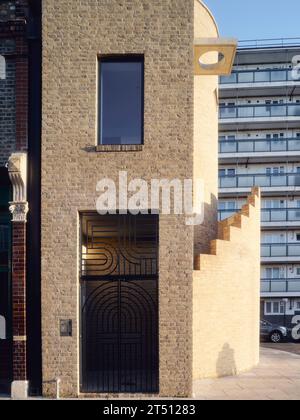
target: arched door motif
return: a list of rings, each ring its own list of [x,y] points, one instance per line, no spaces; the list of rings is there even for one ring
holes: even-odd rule
[[[158,217],[150,215],[132,216],[128,215],[108,216],[101,216],[93,214],[84,214],[82,218],[81,227],[82,231],[81,304],[81,346],[82,366],[81,387],[83,392],[122,393],[158,393]]]

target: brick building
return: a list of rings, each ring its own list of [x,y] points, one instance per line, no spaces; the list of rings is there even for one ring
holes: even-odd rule
[[[255,190],[239,214],[217,225],[218,169],[218,75],[230,73],[235,51],[235,41],[220,39],[214,19],[203,3],[195,0],[164,0],[154,3],[148,0],[73,1],[71,9],[69,0],[5,2],[0,15],[8,29],[0,35],[4,45],[19,45],[14,57],[5,52],[5,78],[0,79],[0,100],[8,117],[0,120],[8,134],[1,138],[0,149],[3,156],[1,179],[3,186],[1,217],[6,217],[1,240],[6,254],[4,290],[8,297],[0,309],[3,327],[0,345],[5,346],[1,374],[6,384],[12,383],[12,396],[25,397],[28,392],[54,396],[59,382],[61,395],[68,397],[96,395],[127,395],[192,396],[194,379],[236,373],[254,366],[258,360],[259,280],[259,193]],[[188,225],[184,214],[165,214],[151,203],[146,214],[125,215],[120,202],[115,215],[100,216],[96,211],[98,181],[108,178],[118,184],[121,170],[127,172],[128,180],[140,178],[150,187],[153,179],[204,180],[204,223],[195,227]],[[230,314],[223,304],[225,291],[227,301],[233,304]],[[241,333],[247,328],[247,340]],[[218,327],[220,316],[224,322]],[[12,296],[12,309],[8,304]],[[12,220],[8,213],[9,202]]]
[[[40,74],[37,58],[40,54],[40,42],[38,34],[39,19],[37,2],[30,2],[26,0],[4,1],[0,2],[0,193],[0,269],[1,281],[0,286],[1,304],[2,338],[0,342],[0,391],[10,390],[10,383],[23,381],[30,377],[33,391],[40,389],[40,370],[39,353],[40,343],[39,322],[36,317],[39,312],[39,283],[38,264],[34,263],[34,270],[31,269],[31,259],[36,255],[34,249],[39,253],[39,229],[36,225],[39,203],[39,159],[35,159],[39,154],[39,142],[30,142],[30,138],[38,138],[40,122],[38,110],[40,100],[37,94]],[[32,214],[27,218],[28,198],[31,203]],[[32,311],[27,314],[27,325],[26,321],[26,303],[30,304]],[[30,257],[27,264],[26,248]],[[26,271],[28,276],[26,281]],[[31,351],[27,352],[28,347]]]

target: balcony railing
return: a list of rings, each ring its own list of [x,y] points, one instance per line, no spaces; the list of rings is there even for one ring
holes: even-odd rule
[[[262,244],[261,247],[261,257],[300,257],[300,243],[277,243],[273,244]]]
[[[300,279],[295,278],[291,278],[289,279],[262,279],[261,282],[261,292],[266,293],[283,292],[285,293],[290,292],[294,293],[295,292],[300,292]]]
[[[286,208],[282,209],[261,209],[261,220],[263,223],[282,222],[300,222],[300,208]],[[227,219],[235,214],[239,209],[233,210],[235,209],[230,210],[219,210],[219,221]]]
[[[293,222],[300,221],[300,208],[284,208],[280,209],[262,209],[262,222]]]
[[[291,174],[280,174],[276,175],[256,174],[245,174],[232,176],[230,175],[223,176],[219,178],[219,188],[250,188],[255,186],[264,187],[300,187],[300,173],[293,173]]]
[[[264,39],[244,40],[240,40],[239,43],[239,49],[251,49],[255,48],[259,49],[264,48],[288,47],[299,47],[300,42],[300,38],[299,37],[295,37],[291,38],[270,38]]]
[[[291,208],[271,209],[266,208],[261,210],[261,219],[263,223],[282,222],[300,222],[300,208]],[[221,221],[226,219],[230,217],[240,210],[239,209],[235,210],[236,209],[229,209],[225,210],[219,210],[219,220]]]
[[[263,152],[287,152],[300,151],[300,138],[282,138],[278,139],[246,139],[224,140],[219,140],[219,153],[225,154],[226,153],[245,153],[252,152],[256,153]]]
[[[300,117],[300,104],[274,104],[242,105],[220,105],[219,114],[220,119],[252,118],[261,118],[284,117]]]
[[[293,69],[262,69],[258,70],[241,70],[233,71],[230,76],[220,76],[220,85],[233,84],[238,84],[261,83],[286,82],[293,81],[299,81],[299,79],[294,79]]]

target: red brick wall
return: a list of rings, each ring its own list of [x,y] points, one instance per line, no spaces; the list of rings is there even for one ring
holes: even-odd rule
[[[13,222],[12,247],[13,247],[12,262],[12,291],[13,313],[13,334],[14,338],[13,347],[13,376],[14,380],[26,380],[26,341],[24,341],[26,334],[26,223],[22,222]]]
[[[15,50],[9,59],[15,62],[15,126],[14,151],[26,151],[28,146],[28,45],[26,37],[26,16],[28,5],[28,0],[20,0],[16,1],[12,1],[6,7],[11,12],[6,15],[2,14],[2,25],[0,33],[0,37],[3,39],[13,40],[15,44]],[[13,222],[12,229],[12,310],[13,346],[13,380],[27,380],[26,365],[26,223],[22,222]],[[16,6],[15,9],[11,8],[12,5]]]

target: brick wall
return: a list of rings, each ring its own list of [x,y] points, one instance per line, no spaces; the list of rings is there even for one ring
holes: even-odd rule
[[[95,209],[96,183],[104,177],[109,177],[117,181],[119,170],[127,170],[129,178],[141,177],[148,181],[152,178],[192,178],[193,151],[193,0],[85,0],[59,0],[43,0],[43,93],[42,165],[42,293],[43,381],[61,377],[62,395],[75,397],[79,392],[79,326],[78,211]],[[185,225],[185,218],[181,216],[161,216],[160,221],[160,277],[159,281],[160,321],[160,396],[186,396],[192,393],[192,296],[193,230]],[[109,54],[136,53],[145,54],[145,144],[140,152],[96,152],[97,54]],[[74,337],[64,339],[59,336],[59,319],[73,319]],[[54,393],[45,387],[44,394]]]
[[[15,64],[16,76],[16,100],[15,104],[16,116],[16,150],[21,151],[26,151],[28,144],[28,75],[28,45],[26,39],[22,37],[18,37],[16,40],[16,60]]]
[[[14,222],[12,229],[12,245],[13,249],[12,262],[12,286],[13,294],[12,298],[13,318],[13,334],[14,338],[13,347],[13,377],[15,381],[27,380],[26,371],[26,300],[26,224],[23,222]]]
[[[204,184],[204,222],[195,228],[194,249],[195,254],[197,254],[209,251],[210,241],[217,237],[217,215],[218,183],[218,76],[194,76],[194,177],[203,180]],[[218,30],[214,21],[206,8],[197,0],[194,1],[195,12],[194,38],[216,38],[218,35]]]
[[[2,1],[0,5],[0,55],[5,56],[6,78],[0,80],[0,167],[4,166],[13,152],[27,150],[28,89],[28,64],[25,14],[26,16],[27,0],[17,0],[13,1]],[[12,294],[13,362],[13,380],[18,381],[27,380],[26,365],[26,223],[14,222],[12,230]],[[11,20],[18,23],[11,25]]]
[[[211,254],[197,256],[195,262],[193,296],[193,375],[195,379],[233,375],[243,372],[255,366],[259,360],[259,310],[260,274],[260,196],[258,190],[254,190],[252,195],[240,213],[219,224],[219,240],[211,241]]]
[[[15,102],[16,98],[16,88],[15,84],[16,68],[15,61],[7,57],[6,60],[6,80],[0,79],[0,166],[4,166],[8,159],[11,153],[15,150],[16,124]],[[0,55],[4,55],[4,56],[15,53],[15,39],[0,39]]]
[[[218,119],[217,76],[193,78],[193,36],[217,36],[217,29],[209,13],[198,1],[166,0],[151,1],[147,0],[71,0],[61,0],[58,7],[54,0],[43,0],[43,93],[42,156],[42,314],[43,381],[61,378],[62,396],[79,396],[80,369],[79,306],[79,211],[95,209],[97,182],[105,176],[117,181],[119,170],[127,170],[129,178],[141,177],[150,182],[151,178],[184,178],[199,177],[205,181],[205,222],[195,230],[195,254],[210,250],[210,241],[218,236],[217,213],[217,163]],[[245,270],[259,267],[259,210],[250,208],[251,218],[242,216],[242,234],[228,245],[224,240],[211,266],[195,272],[193,289],[193,263],[194,231],[185,225],[185,218],[181,216],[160,216],[159,290],[160,354],[160,396],[191,396],[194,363],[194,378],[215,374],[212,368],[212,360],[216,362],[224,344],[229,343],[239,355],[244,348],[242,335],[228,335],[232,320],[222,304],[228,298],[236,303],[235,317],[243,308],[241,327],[251,328],[250,337],[254,339],[252,348],[246,353],[244,362],[237,358],[237,367],[250,366],[248,355],[253,356],[252,365],[256,362],[257,352],[256,302],[258,304],[259,277],[256,272],[241,286],[240,276]],[[140,151],[122,152],[96,152],[97,92],[97,54],[132,53],[145,54],[145,144]],[[73,319],[74,337],[59,337],[59,319]],[[214,330],[217,319],[225,322],[224,335]],[[44,395],[54,395],[54,387],[44,386]],[[249,244],[248,233],[255,242]],[[249,254],[245,253],[242,246],[246,246]],[[243,303],[251,302],[244,310]],[[215,298],[220,303],[215,308]]]
[[[11,153],[15,151],[25,151],[27,147],[28,91],[28,53],[26,36],[25,31],[25,17],[27,13],[27,0],[1,1],[0,8],[0,55],[4,56],[6,64],[6,79],[0,79],[0,167],[5,165]],[[18,21],[18,25],[7,25],[7,21]]]

